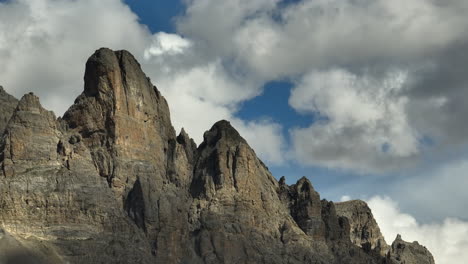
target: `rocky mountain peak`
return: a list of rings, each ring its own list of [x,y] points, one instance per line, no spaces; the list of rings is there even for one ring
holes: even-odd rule
[[[5,129],[3,156],[4,160],[3,169],[6,176],[12,176],[25,170],[28,165],[21,167],[20,164],[33,162],[37,165],[54,165],[57,155],[56,151],[59,135],[57,128],[56,118],[53,112],[45,110],[40,103],[39,98],[32,93],[24,95],[18,103]],[[14,164],[18,166],[11,166]]]
[[[255,194],[259,189],[267,187],[275,189],[278,183],[271,175],[255,153],[232,125],[227,120],[221,120],[213,125],[211,129],[204,133],[204,140],[200,145],[198,149],[198,157],[195,166],[194,180],[192,183],[193,196],[203,195],[212,196],[219,190],[242,192],[247,192],[256,189]]]
[[[418,251],[414,264],[422,264],[421,259],[431,254],[423,251],[417,243],[396,242],[385,257],[367,250],[367,242],[375,244],[374,238],[379,238],[369,209],[365,203],[336,204],[322,199],[306,176],[288,186],[284,177],[278,182],[235,128],[226,120],[218,121],[204,135],[204,140],[198,148],[183,128],[177,137],[170,119],[169,108],[166,101],[142,70],[140,65],[129,52],[103,48],[96,51],[86,63],[84,91],[61,119],[57,120],[53,113],[43,108],[35,94],[26,94],[18,103],[0,90],[0,109],[11,109],[2,113],[8,121],[1,142],[0,164],[3,176],[0,181],[0,259],[13,248],[27,251],[28,256],[35,255],[52,263],[185,263],[206,264],[229,263],[292,264],[336,264],[341,263],[398,264],[407,259],[408,252]],[[370,229],[371,235],[363,235]]]
[[[222,120],[215,123],[210,130],[204,133],[204,140],[200,147],[203,148],[206,146],[213,146],[221,141],[227,144],[236,145],[240,143],[246,144],[246,142],[240,135],[236,129],[231,125],[229,121],[225,120]]]
[[[184,129],[182,127],[181,131],[177,137],[177,142],[181,145],[182,145],[186,154],[187,160],[188,158],[189,164],[193,165],[197,154],[197,146],[194,140],[191,138],[189,136]]]
[[[29,93],[24,95],[20,100],[17,107],[17,111],[27,111],[36,113],[49,112],[43,108],[38,97],[31,92]]]
[[[122,192],[126,192],[126,182],[133,184],[137,177],[125,174],[120,165],[139,160],[148,164],[161,166],[159,170],[161,179],[168,177],[168,160],[167,154],[174,152],[176,137],[170,119],[169,108],[166,101],[142,70],[140,65],[128,51],[115,51],[105,48],[100,48],[87,60],[85,74],[85,90],[76,100],[74,105],[66,112],[63,118],[69,129],[75,131],[81,135],[86,145],[90,148],[92,155],[101,175],[106,178],[110,184]],[[131,178],[130,182],[127,177]]]
[[[360,200],[353,200],[351,201],[336,203],[336,210],[338,215],[348,218],[350,223],[350,229],[351,242],[367,251],[374,251],[383,256],[387,253],[388,247],[377,223],[372,214],[371,210],[365,202]]]
[[[84,79],[85,83],[85,88],[83,94],[77,98],[75,105],[70,108],[63,118],[73,127],[81,126],[84,129],[91,130],[100,129],[107,125],[119,125],[114,123],[116,117],[125,116],[151,124],[157,124],[161,126],[160,128],[168,131],[161,131],[175,138],[175,134],[170,123],[170,117],[167,103],[156,88],[142,70],[140,65],[133,56],[127,51],[115,51],[105,48],[101,48],[94,53],[87,61]],[[81,114],[85,116],[81,119],[75,116]]]
[[[120,89],[124,89],[130,94],[137,95],[139,90],[143,90],[146,88],[153,88],[149,80],[143,72],[140,65],[133,55],[127,51],[123,50],[117,51],[113,51],[107,48],[100,48],[87,60],[84,78],[84,93],[89,96],[99,96],[103,97],[107,95],[118,94]],[[127,84],[137,84],[123,87]]]
[[[410,243],[403,240],[401,235],[399,233],[396,238],[392,244],[390,250],[387,255],[387,261],[393,264],[404,264],[408,263],[427,264],[434,264],[435,262],[433,257],[431,253],[427,249],[427,248],[421,245],[416,241]]]
[[[303,231],[307,234],[319,239],[325,239],[325,228],[322,217],[322,205],[320,196],[314,189],[309,179],[302,177],[294,185],[288,186],[284,184],[284,180],[280,180],[280,187],[279,194],[282,200],[288,207],[292,216]]]

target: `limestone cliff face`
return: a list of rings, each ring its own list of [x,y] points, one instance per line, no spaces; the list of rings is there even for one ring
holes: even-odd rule
[[[354,209],[349,212],[341,206],[321,199],[310,182],[305,178],[290,186],[276,180],[242,137],[227,121],[220,121],[205,133],[203,142],[198,147],[183,129],[177,136],[171,124],[167,102],[146,76],[133,56],[129,52],[100,49],[91,56],[86,65],[84,91],[61,119],[56,119],[53,113],[44,109],[35,95],[27,94],[17,103],[8,120],[0,145],[0,236],[0,262],[19,252],[26,257],[36,257],[45,263],[289,263],[391,263],[401,251],[393,250],[386,256],[371,254],[363,245],[352,228],[363,229],[364,224],[356,224]]]

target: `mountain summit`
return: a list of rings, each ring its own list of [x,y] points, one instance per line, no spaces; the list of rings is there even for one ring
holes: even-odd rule
[[[318,264],[347,263],[430,264],[435,262],[428,250],[417,243],[406,243],[399,236],[391,246],[387,245],[370,210],[363,201],[354,201],[336,204],[321,199],[308,179],[304,178],[289,187],[283,179],[278,182],[244,139],[228,121],[220,121],[204,134],[204,140],[198,147],[183,129],[178,136],[171,123],[168,104],[165,99],[144,73],[136,59],[128,51],[113,51],[102,47],[87,60],[84,81],[84,90],[62,118],[57,119],[53,113],[43,108],[35,94],[27,94],[18,101],[0,88],[0,132],[2,136],[0,144],[0,263],[191,263],[195,264],[236,263]]]

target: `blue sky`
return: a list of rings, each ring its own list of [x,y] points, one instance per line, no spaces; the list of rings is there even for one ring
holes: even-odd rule
[[[139,61],[147,74],[170,103],[173,125],[178,131],[183,127],[200,144],[203,132],[219,119],[228,119],[246,139],[276,177],[286,176],[290,184],[306,175],[323,197],[332,200],[360,198],[369,202],[386,236],[391,237],[400,232],[409,234],[409,240],[419,240],[433,251],[440,263],[467,263],[462,252],[468,252],[468,213],[465,209],[468,198],[465,188],[468,184],[468,123],[464,121],[468,113],[468,80],[464,71],[468,66],[468,20],[464,11],[468,8],[468,1],[454,0],[441,5],[431,0],[358,1],[348,0],[201,0],[185,1],[139,0],[14,0],[8,1],[0,0],[0,84],[10,93],[18,97],[31,91],[39,95],[44,106],[61,116],[83,89],[83,72],[86,59],[99,47],[130,50]],[[455,243],[458,247],[452,252],[446,247]]]
[[[148,26],[149,29],[154,33],[161,31],[170,32],[175,32],[175,24],[173,18],[180,14],[184,12],[184,8],[183,4],[179,1],[155,0],[126,0],[125,2],[138,16],[141,22],[142,23]]]

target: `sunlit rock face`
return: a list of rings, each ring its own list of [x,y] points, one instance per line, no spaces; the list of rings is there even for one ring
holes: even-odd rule
[[[356,245],[363,248],[364,250],[369,252],[373,251],[378,254],[385,256],[389,248],[383,236],[380,231],[380,229],[372,214],[371,210],[365,202],[360,200],[354,200],[345,202],[337,203],[336,207],[338,215],[345,217],[350,221],[350,237],[352,242]]]
[[[386,254],[375,254],[381,236],[371,214],[367,215],[368,205],[348,206],[322,200],[308,179],[304,178],[289,187],[283,179],[278,182],[244,139],[228,121],[219,121],[205,133],[203,142],[198,147],[183,129],[177,136],[171,123],[168,104],[129,52],[103,48],[96,51],[86,63],[83,92],[61,119],[41,106],[39,98],[32,94],[27,94],[19,101],[0,90],[0,125],[2,136],[0,143],[0,263],[24,257],[47,263],[292,263],[398,263],[406,253],[397,247]],[[413,258],[418,263],[420,256],[431,256],[428,251]],[[372,235],[361,235],[370,229]]]

